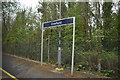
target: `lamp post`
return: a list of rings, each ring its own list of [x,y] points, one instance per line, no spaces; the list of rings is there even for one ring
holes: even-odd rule
[[[58,45],[58,68],[61,68],[61,25],[59,28],[59,32]],[[60,0],[59,9],[59,19],[61,19],[61,0]]]

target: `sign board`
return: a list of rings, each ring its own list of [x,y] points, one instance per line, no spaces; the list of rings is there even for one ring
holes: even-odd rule
[[[60,26],[69,24],[73,24],[73,17],[69,18],[61,19],[49,22],[45,22],[43,25],[43,28],[51,27],[56,26]]]
[[[41,41],[41,66],[43,62],[43,28],[47,28],[56,26],[60,26],[64,25],[73,24],[73,38],[72,51],[72,56],[71,69],[71,75],[73,75],[74,59],[74,50],[75,36],[75,17],[69,17],[71,18],[66,18],[53,21],[43,23],[42,28]]]

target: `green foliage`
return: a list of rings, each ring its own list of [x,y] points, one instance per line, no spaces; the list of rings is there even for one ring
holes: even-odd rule
[[[110,70],[109,69],[105,70],[100,71],[106,76],[110,77],[114,75],[115,75],[115,71],[114,70]]]
[[[88,63],[86,62],[83,62],[79,63],[79,64],[76,70],[78,71],[87,69],[88,67]]]
[[[75,24],[76,28],[75,37],[75,67],[77,67],[77,71],[83,70],[98,71],[100,66],[103,73],[107,76],[111,76],[115,73],[118,68],[117,66],[118,62],[118,56],[117,52],[118,48],[118,41],[117,43],[118,37],[118,14],[114,12],[113,13],[112,7],[113,7],[112,3],[106,3],[108,2],[103,3],[102,8],[102,12],[100,12],[100,4],[99,2],[91,4],[86,2],[78,2],[80,3],[73,2],[63,3],[62,1],[62,9],[61,18],[72,17],[74,16],[76,20]],[[39,13],[33,11],[32,8],[28,9],[24,9],[24,10],[20,9],[16,11],[15,8],[12,8],[16,6],[16,3],[9,3],[11,4],[11,8],[8,8],[9,4],[5,3],[3,3],[3,14],[3,44],[3,51],[6,52],[20,56],[25,57],[36,60],[40,60],[40,54],[41,48],[40,50],[41,44],[40,45],[41,39],[41,28],[40,23],[55,20],[59,18],[59,4],[56,2],[53,3],[49,2],[40,2],[38,6],[39,6]],[[49,63],[56,64],[57,67],[58,45],[58,31],[61,30],[61,34],[62,60],[62,66],[66,67],[70,67],[71,65],[71,61],[72,37],[73,29],[72,25],[68,25],[64,26],[61,26],[61,28],[56,27],[50,28],[46,28],[44,31],[44,56],[43,60],[48,63],[48,49],[49,47],[49,53],[50,59]],[[17,15],[13,17],[12,16],[13,15],[8,15],[9,11],[10,9],[10,13],[13,13]],[[50,42],[48,47],[48,40]],[[47,37],[50,36],[50,39]],[[11,21],[10,18],[8,17],[11,17]],[[8,25],[9,22],[9,27]]]
[[[102,55],[101,53],[102,61],[103,66],[104,64],[103,68],[106,69],[111,69],[115,70],[117,68],[118,60],[118,56],[116,52],[109,52],[103,51]],[[106,65],[106,66],[105,67],[105,65]],[[108,66],[107,67],[107,65],[108,65]]]

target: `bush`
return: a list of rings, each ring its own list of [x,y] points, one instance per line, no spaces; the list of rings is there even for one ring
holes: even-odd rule
[[[104,70],[109,69],[109,70],[112,69],[112,70],[117,69],[118,61],[118,57],[117,53],[113,52],[108,52],[104,51],[101,56],[102,60],[102,67]]]
[[[83,70],[87,69],[88,65],[87,62],[81,62],[78,66],[76,70],[79,71],[81,70],[79,69],[85,69]]]
[[[106,69],[108,70],[102,70],[101,72],[106,76],[110,77],[114,75],[116,73],[114,72],[116,71],[112,70]]]

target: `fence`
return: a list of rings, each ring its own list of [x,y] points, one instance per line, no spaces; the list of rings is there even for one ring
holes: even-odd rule
[[[81,69],[97,71],[98,69],[99,60],[100,60],[101,68],[102,66],[101,70],[113,70],[117,71],[118,69],[117,64],[118,66],[118,42],[116,41],[104,41],[106,40],[99,42],[90,40],[82,41],[82,40],[78,42],[77,40],[75,43],[75,69],[79,67]],[[3,43],[3,52],[12,54],[31,59],[40,61],[40,49],[41,45],[40,44],[40,40],[38,41],[18,42],[14,43],[10,42]],[[57,66],[58,42],[58,36],[57,34],[55,35],[51,33],[55,32],[53,33],[58,32],[55,30],[51,31],[51,32],[48,36],[47,29],[45,33],[44,31],[44,34],[46,38],[44,38],[44,46],[43,61],[47,63],[56,64],[56,66]],[[72,32],[67,31],[69,32],[65,33],[63,29],[61,41],[62,43],[61,48],[62,46],[62,66],[65,67],[70,67],[71,63],[71,59],[72,45]],[[67,37],[65,36],[66,34],[67,36]],[[79,66],[82,65],[82,67]],[[49,40],[49,43],[48,42]],[[49,47],[48,46],[49,44]],[[48,50],[49,49],[49,52]]]

